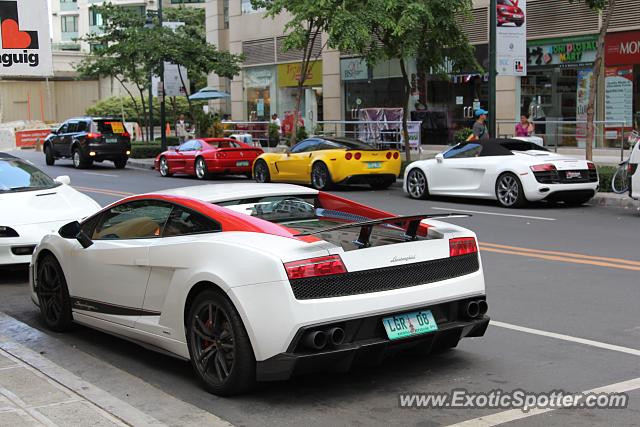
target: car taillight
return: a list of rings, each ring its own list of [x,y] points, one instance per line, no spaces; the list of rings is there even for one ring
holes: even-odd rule
[[[638,167],[638,164],[634,163],[629,163],[627,167],[628,176],[629,175],[631,176],[635,174]]]
[[[588,168],[590,170],[594,170],[596,169],[596,165],[595,164],[591,162],[587,162]]]
[[[393,158],[396,159],[400,158],[399,157],[399,153],[398,152],[394,152],[393,154]]]
[[[128,138],[130,137],[130,135],[126,130],[122,135],[123,137]]]
[[[362,156],[361,153],[358,152],[354,154],[354,158],[355,160],[359,160],[361,157]]]
[[[530,167],[530,169],[534,172],[535,172],[556,171],[556,167],[552,164],[543,164],[539,165],[535,165]]]
[[[392,154],[391,152],[387,152],[386,154],[386,158],[389,159],[391,159],[392,155]]]
[[[216,158],[226,158],[226,153],[222,152],[218,152],[217,154],[216,152]]]
[[[467,237],[463,238],[458,238],[450,239],[449,243],[450,247],[450,255],[451,257],[464,255],[478,252],[477,246],[475,238],[471,237]]]
[[[102,137],[102,134],[98,133],[95,133],[91,132],[87,134],[87,138],[92,139],[98,139]]]
[[[332,255],[290,262],[284,264],[288,278],[292,280],[297,279],[345,273],[348,272],[347,271],[341,259],[338,255]]]
[[[353,157],[352,153],[347,152],[345,155],[345,159],[347,160],[351,160],[352,156]]]

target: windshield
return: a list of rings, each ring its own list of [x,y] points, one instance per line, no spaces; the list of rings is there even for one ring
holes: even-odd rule
[[[543,151],[548,152],[549,150],[543,147],[532,142],[527,141],[515,140],[508,140],[500,142],[503,147],[511,151]]]
[[[349,150],[374,150],[376,148],[363,142],[355,139],[339,138],[324,138],[326,145],[332,145],[338,148],[345,148]]]
[[[39,190],[52,188],[60,185],[47,175],[32,165],[20,159],[0,159],[0,193]]]

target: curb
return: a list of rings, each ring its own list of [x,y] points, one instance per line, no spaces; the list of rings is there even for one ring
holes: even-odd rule
[[[153,170],[154,168],[154,163],[155,162],[144,159],[134,159],[130,158],[127,163],[127,166],[143,169],[149,170]]]

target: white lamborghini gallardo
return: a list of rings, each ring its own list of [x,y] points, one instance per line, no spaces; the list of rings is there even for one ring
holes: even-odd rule
[[[419,215],[400,217],[326,193],[302,187],[280,184],[232,184],[199,186],[131,197],[114,203],[81,223],[74,222],[45,237],[35,251],[31,267],[32,300],[37,304],[48,327],[58,331],[67,330],[74,321],[130,340],[189,361],[207,389],[222,396],[246,391],[256,381],[279,380],[311,370],[348,369],[356,360],[378,360],[399,349],[415,347],[425,350],[454,347],[462,337],[482,336],[489,322],[483,273],[474,232],[432,219],[454,215]]]

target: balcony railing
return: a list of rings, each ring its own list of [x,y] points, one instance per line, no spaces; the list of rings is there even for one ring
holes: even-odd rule
[[[64,12],[69,11],[77,11],[78,9],[78,7],[77,2],[60,2],[60,10]]]
[[[64,41],[72,41],[78,38],[79,37],[79,33],[77,31],[75,32],[62,32],[61,35],[61,40]]]

